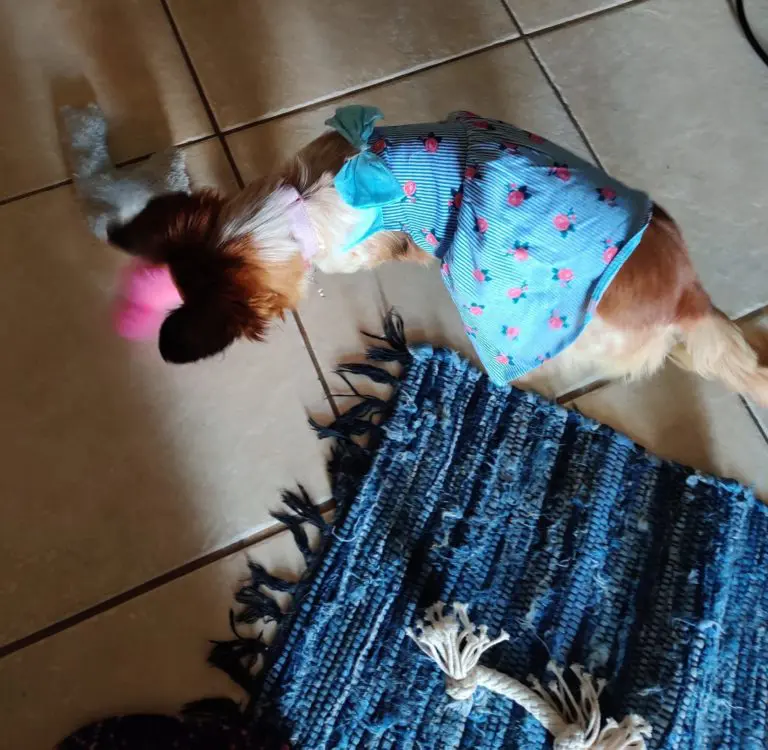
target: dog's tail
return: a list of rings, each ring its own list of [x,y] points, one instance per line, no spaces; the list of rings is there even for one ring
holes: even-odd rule
[[[733,391],[753,398],[764,406],[768,406],[768,367],[762,366],[757,352],[748,341],[742,329],[713,307],[707,314],[686,324],[683,333],[683,342],[671,352],[670,357],[676,364],[705,378],[719,380]]]

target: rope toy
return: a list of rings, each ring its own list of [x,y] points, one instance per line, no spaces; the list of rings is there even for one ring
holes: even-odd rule
[[[479,665],[480,656],[496,645],[509,639],[509,634],[502,630],[496,638],[489,638],[487,625],[475,626],[469,619],[467,605],[455,603],[451,606],[452,613],[445,614],[446,603],[437,602],[426,610],[424,620],[419,620],[415,629],[407,628],[406,633],[426,655],[434,661],[445,675],[446,693],[456,701],[469,700],[477,687],[482,687],[516,702],[541,723],[554,738],[554,750],[647,750],[645,739],[650,738],[653,729],[641,716],[629,715],[619,723],[609,717],[603,725],[599,697],[605,685],[605,680],[597,680],[575,663],[569,668],[578,680],[578,698],[565,681],[565,670],[550,662],[548,669],[555,677],[546,687],[537,679],[529,677],[530,686],[492,669]]]

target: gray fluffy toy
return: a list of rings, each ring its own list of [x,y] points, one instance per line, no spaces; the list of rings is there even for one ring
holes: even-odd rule
[[[95,103],[81,109],[66,106],[61,109],[62,120],[68,136],[69,153],[75,188],[81,200],[91,229],[100,239],[107,240],[107,228],[113,224],[124,224],[140,213],[150,200],[164,194],[190,191],[190,183],[182,152],[174,148],[155,154],[148,159],[133,166],[116,169],[109,155],[107,143],[107,121],[102,111]]]

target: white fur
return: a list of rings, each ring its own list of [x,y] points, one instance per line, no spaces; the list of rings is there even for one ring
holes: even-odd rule
[[[345,272],[359,269],[350,267],[349,259],[344,251],[338,250],[345,246],[347,237],[352,229],[363,217],[359,210],[348,205],[339,195],[333,185],[333,176],[329,173],[324,175],[303,194],[304,206],[318,243],[319,253],[312,261],[324,272]],[[237,210],[229,214],[222,226],[222,238],[226,240],[250,234],[260,258],[266,262],[281,263],[289,260],[302,250],[294,233],[292,217],[285,210],[285,204],[278,187],[258,204],[245,211]]]
[[[282,263],[290,260],[300,249],[292,231],[291,222],[285,210],[285,202],[278,193],[273,192],[251,209],[227,218],[222,227],[222,237],[225,241],[247,235],[251,235],[261,258],[268,262]]]
[[[574,342],[558,355],[514,383],[520,387],[534,390],[553,397],[598,379],[626,378],[630,380],[648,376],[662,367],[669,352],[680,339],[681,335],[676,326],[669,325],[647,330],[628,331],[609,325],[598,314]]]

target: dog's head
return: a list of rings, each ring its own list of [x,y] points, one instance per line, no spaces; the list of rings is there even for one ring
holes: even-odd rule
[[[239,337],[260,341],[264,338],[270,321],[275,317],[282,317],[286,309],[295,305],[301,271],[301,259],[279,266],[261,263],[257,246],[249,233],[231,236],[222,226],[224,202],[215,192],[204,191],[192,194],[176,193],[155,198],[129,223],[108,228],[109,242],[121,249],[155,263],[167,265],[183,300],[182,306],[170,313],[162,325],[159,337],[159,348],[164,360],[174,363],[193,362],[220,352]]]

